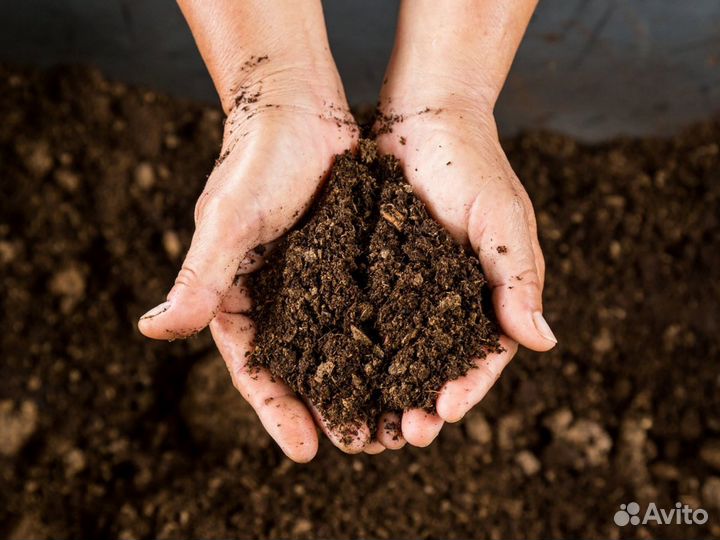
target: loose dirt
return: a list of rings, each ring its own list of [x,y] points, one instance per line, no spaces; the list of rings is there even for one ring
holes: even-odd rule
[[[316,406],[330,428],[343,427],[348,437],[358,423],[368,423],[373,434],[380,412],[422,408],[432,411],[440,389],[445,382],[464,375],[486,352],[499,350],[497,327],[484,314],[480,299],[489,295],[478,259],[464,250],[432,219],[403,176],[399,162],[391,156],[378,157],[376,143],[362,139],[357,157],[348,153],[338,158],[324,189],[304,225],[289,234],[269,258],[264,269],[251,278],[250,287],[257,301],[254,316],[257,326],[256,348],[252,364],[265,367]]]

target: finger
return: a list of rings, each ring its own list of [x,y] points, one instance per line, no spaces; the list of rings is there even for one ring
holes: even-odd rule
[[[317,424],[333,445],[348,454],[356,454],[361,452],[369,445],[371,438],[371,434],[367,424],[362,424],[358,426],[346,425],[330,429],[320,413],[314,405],[308,404]]]
[[[385,451],[386,447],[382,445],[379,441],[373,441],[366,446],[363,451],[367,454],[372,455],[376,455],[381,453]]]
[[[167,297],[167,301],[157,306],[141,317],[139,324],[140,331],[148,337],[159,339],[175,339],[195,334],[208,325],[217,312],[220,301],[234,280],[240,261],[244,259],[249,249],[256,244],[256,231],[250,230],[241,210],[235,207],[231,202],[216,195],[200,198],[197,225],[189,251],[173,287]]]
[[[521,194],[508,183],[491,185],[492,193],[483,192],[475,200],[470,210],[468,224],[469,240],[478,254],[484,271],[493,290],[493,303],[498,320],[505,334],[526,347],[538,351],[545,351],[550,349],[558,342],[542,314],[541,285],[529,226]]]
[[[529,231],[535,263],[539,279],[540,290],[542,294],[544,288],[545,272],[546,268],[543,253],[539,242],[537,224],[533,204],[528,196],[522,196],[521,199],[524,203],[525,213]],[[515,178],[515,184],[517,187],[517,191],[525,191],[517,178]]]
[[[426,447],[435,439],[444,425],[444,421],[436,414],[427,412],[421,409],[411,409],[404,412],[402,418],[402,432],[405,439],[409,444],[419,447]]]
[[[535,262],[539,278],[539,286],[541,295],[544,289],[544,284],[546,267],[544,257],[538,240],[535,233],[535,237],[532,242],[533,254],[534,254]]]
[[[401,423],[402,419],[398,413],[391,412],[387,412],[382,414],[379,421],[376,435],[378,442],[388,449],[393,450],[397,450],[405,446],[406,442],[402,434]]]
[[[505,367],[510,361],[516,352],[518,347],[517,343],[506,336],[501,336],[500,343],[504,351],[497,353],[490,353],[484,358],[476,360],[475,368],[468,371],[467,375],[448,382],[441,388],[436,404],[437,414],[446,422],[458,422],[473,407],[481,401],[500,376]]]
[[[244,315],[222,312],[211,322],[210,327],[214,339],[225,361],[235,386],[256,412],[263,426],[285,454],[292,460],[302,464],[309,461],[317,454],[318,444],[318,436],[312,416],[301,400],[284,384],[273,379],[267,370],[250,371],[247,365],[247,359],[252,349],[254,330],[251,320]]]

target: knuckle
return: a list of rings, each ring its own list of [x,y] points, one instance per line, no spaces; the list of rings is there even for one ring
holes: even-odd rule
[[[508,357],[508,361],[514,357],[517,352],[519,348],[519,344],[517,342],[513,341],[509,344],[505,345],[505,347],[507,351]]]
[[[204,198],[197,214],[197,223],[211,218],[216,223],[221,224],[223,229],[228,231],[234,236],[239,238],[256,240],[260,235],[263,224],[262,213],[252,208],[252,205],[242,204],[231,195],[218,192]]]
[[[505,205],[504,212],[510,212],[513,217],[516,218],[526,219],[525,205],[522,198],[518,192],[514,189],[506,193],[505,202],[504,200]]]
[[[233,385],[238,392],[243,396],[246,401],[250,402],[252,395],[247,390],[243,375],[244,367],[234,364],[230,371],[231,380]]]
[[[539,279],[536,270],[533,268],[529,268],[513,276],[516,279],[514,280],[522,282],[523,285],[528,286],[534,286],[539,287]]]
[[[204,203],[201,209],[199,219],[206,219],[210,216],[222,216],[226,211],[229,205],[227,203],[225,198],[221,197],[217,193],[213,194],[210,194],[204,198]]]
[[[195,206],[195,221],[196,225],[211,216],[222,216],[230,212],[234,206],[227,196],[223,196],[219,191],[207,189],[200,195]]]
[[[205,213],[205,209],[211,196],[211,195],[206,189],[199,197],[195,205],[194,212],[194,222],[196,227],[200,223]]]
[[[182,286],[190,288],[194,287],[200,284],[200,279],[198,273],[186,262],[182,267],[177,276],[175,282],[175,286]]]
[[[477,375],[480,380],[483,381],[488,388],[495,384],[495,383],[499,378],[502,372],[495,367],[494,367],[492,362],[487,360],[480,363],[477,367]]]
[[[225,364],[227,369],[233,386],[241,395],[246,401],[250,402],[251,396],[247,390],[247,386],[244,381],[244,367],[242,363],[232,360],[225,359]]]

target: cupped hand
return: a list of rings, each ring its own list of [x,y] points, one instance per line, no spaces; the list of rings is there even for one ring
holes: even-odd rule
[[[547,351],[557,342],[541,311],[545,266],[537,235],[536,221],[530,199],[511,167],[501,147],[492,114],[486,108],[451,97],[445,100],[420,106],[405,105],[401,99],[385,100],[383,109],[384,119],[375,126],[392,130],[377,136],[380,151],[400,158],[407,179],[433,216],[459,243],[471,246],[478,256],[492,292],[493,306],[502,331],[501,342],[504,352],[490,354],[476,362],[477,367],[461,378],[447,383],[441,390],[436,403],[436,415],[417,410],[404,411],[401,422],[403,438],[415,446],[427,446],[437,436],[444,422],[456,422],[484,397],[515,353],[519,343],[535,351]]]
[[[328,84],[318,85],[319,73],[317,68],[305,70],[268,65],[234,89],[226,122],[221,154],[196,205],[195,218],[196,228],[189,251],[166,301],[152,309],[139,320],[139,329],[145,336],[158,339],[175,339],[193,335],[209,325],[236,387],[254,408],[267,431],[290,458],[299,462],[309,461],[316,454],[318,442],[314,419],[324,428],[319,417],[284,384],[274,380],[266,370],[250,373],[246,364],[254,337],[252,321],[245,315],[252,305],[241,275],[255,269],[261,257],[250,250],[277,240],[293,226],[309,206],[328,172],[335,156],[356,145],[358,135],[336,72],[328,78]],[[370,438],[367,426],[362,426],[352,442],[328,432],[330,439],[345,451],[354,452],[364,449]]]

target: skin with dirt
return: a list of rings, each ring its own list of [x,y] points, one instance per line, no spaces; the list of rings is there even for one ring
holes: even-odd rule
[[[251,364],[264,366],[315,405],[331,429],[346,426],[351,437],[357,424],[368,423],[373,434],[381,412],[421,408],[432,411],[442,384],[463,375],[488,351],[499,351],[497,326],[484,314],[481,299],[489,296],[477,257],[465,251],[431,217],[403,177],[399,162],[391,156],[379,157],[374,141],[361,140],[358,157],[348,153],[338,158],[323,192],[301,228],[291,233],[270,256],[264,269],[253,275],[248,283],[257,303],[253,315],[257,328],[256,345]]]
[[[622,140],[591,147],[554,134],[529,134],[503,143],[535,203],[547,268],[544,310],[560,345],[544,355],[520,351],[488,396],[458,424],[446,426],[431,447],[348,457],[324,441],[314,462],[297,466],[282,455],[233,386],[207,332],[185,341],[151,343],[136,331],[136,320],[152,301],[162,301],[193,231],[193,207],[222,142],[222,116],[217,110],[110,83],[94,73],[65,70],[39,74],[0,67],[0,284],[0,353],[0,536],[7,538],[604,538],[637,537],[707,538],[720,536],[720,395],[718,384],[720,293],[716,277],[720,271],[720,122],[708,122],[667,140]],[[630,500],[670,509],[678,500],[710,512],[708,524],[617,528],[612,515]]]

